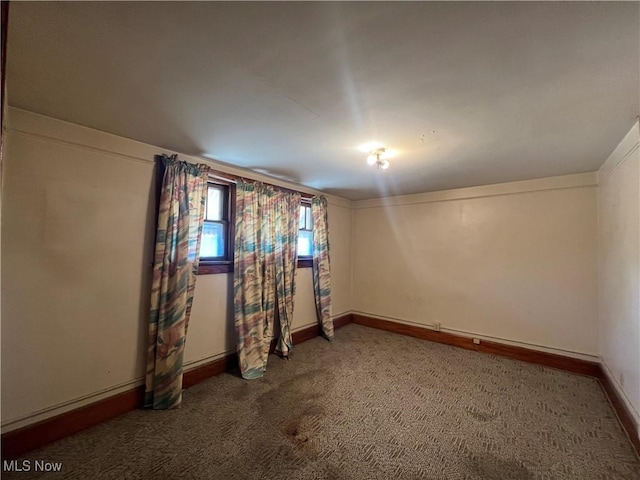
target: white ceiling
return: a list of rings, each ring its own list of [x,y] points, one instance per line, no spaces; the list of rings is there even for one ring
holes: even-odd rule
[[[303,2],[51,3],[11,2],[8,47],[8,97],[11,105],[185,153],[204,156],[353,199],[422,192],[597,170],[640,114],[640,2],[352,2]],[[384,173],[367,166],[358,146],[373,139],[399,152]]]

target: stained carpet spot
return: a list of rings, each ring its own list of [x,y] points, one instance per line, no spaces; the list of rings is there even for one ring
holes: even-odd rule
[[[307,430],[309,418],[315,416],[320,416],[324,414],[324,408],[319,405],[311,405],[305,409],[305,410],[299,417],[287,424],[283,430],[286,436],[291,439],[295,446],[299,446],[308,442],[310,438],[310,434]]]

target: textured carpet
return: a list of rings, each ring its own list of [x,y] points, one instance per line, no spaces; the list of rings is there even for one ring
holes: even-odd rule
[[[337,331],[333,343],[317,338],[295,347],[291,362],[271,356],[266,378],[249,382],[227,373],[186,390],[182,409],[162,412],[136,411],[26,455],[33,469],[34,461],[63,462],[61,474],[3,473],[3,478],[154,479],[186,478],[191,479],[487,479],[506,480],[551,479],[640,479],[640,462],[595,379],[358,326],[351,324]]]

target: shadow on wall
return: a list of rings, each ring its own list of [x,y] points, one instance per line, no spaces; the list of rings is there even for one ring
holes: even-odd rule
[[[138,361],[140,366],[139,371],[140,376],[146,375],[146,365],[148,348],[150,305],[150,299],[152,283],[152,278],[155,247],[155,239],[157,226],[158,192],[159,188],[157,183],[158,179],[157,175],[158,169],[156,162],[152,183],[150,182],[148,197],[148,206],[146,220],[146,224],[141,269],[141,296],[139,304],[139,315],[138,346],[139,356]]]

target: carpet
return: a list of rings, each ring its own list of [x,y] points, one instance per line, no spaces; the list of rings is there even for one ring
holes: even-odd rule
[[[271,355],[265,378],[246,382],[233,374],[223,374],[186,390],[181,409],[169,411],[135,411],[25,455],[31,466],[30,472],[3,472],[3,478],[134,479],[431,479],[436,480],[481,479],[494,480],[563,479],[640,479],[640,462],[596,379],[351,324],[337,331],[333,343],[317,337],[294,348],[290,362]],[[61,463],[61,473],[34,472],[35,461]]]

